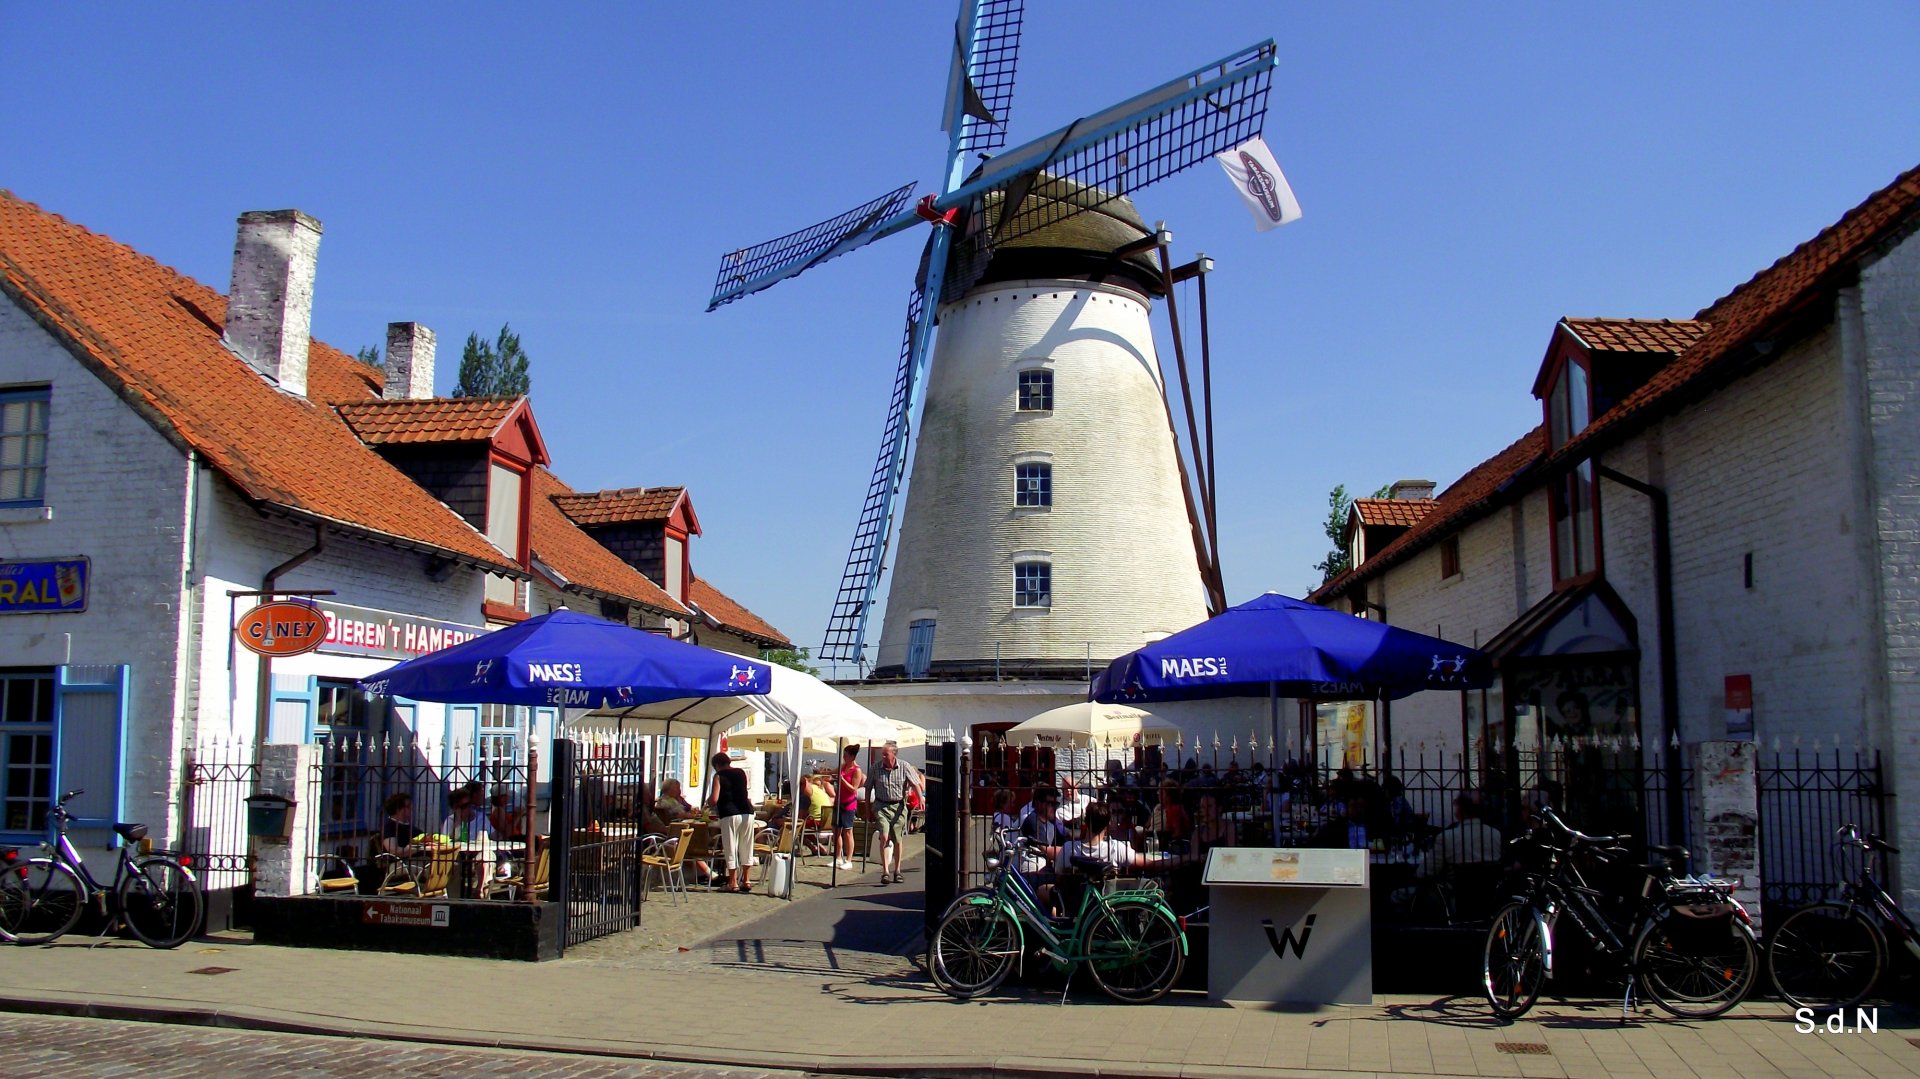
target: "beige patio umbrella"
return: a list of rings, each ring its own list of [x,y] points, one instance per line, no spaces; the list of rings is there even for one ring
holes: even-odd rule
[[[1180,730],[1170,722],[1144,710],[1124,705],[1081,702],[1044,711],[1006,731],[1006,742],[1013,746],[1088,747],[1133,743],[1137,740],[1147,744],[1176,744],[1180,737]]]

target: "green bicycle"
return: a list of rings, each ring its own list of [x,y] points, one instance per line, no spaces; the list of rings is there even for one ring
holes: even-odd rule
[[[928,968],[938,988],[957,999],[969,999],[995,990],[1024,959],[1030,934],[1040,956],[1070,975],[1083,964],[1104,993],[1124,1003],[1149,1003],[1162,997],[1178,982],[1188,947],[1182,922],[1169,908],[1161,888],[1152,885],[1106,891],[1099,885],[1118,873],[1104,863],[1076,861],[1074,868],[1088,880],[1072,918],[1049,915],[1017,866],[1028,845],[1024,838],[1008,838],[1000,856],[986,859],[994,874],[990,887],[960,895],[942,916],[929,947]]]

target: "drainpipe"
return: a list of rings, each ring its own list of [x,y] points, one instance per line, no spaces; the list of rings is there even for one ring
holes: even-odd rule
[[[271,706],[271,657],[259,656],[258,669],[257,706],[255,740],[255,746],[266,744]],[[262,580],[261,591],[270,594],[264,598],[270,599],[280,577],[321,554],[324,548],[324,532],[322,524],[314,523],[314,541],[312,546],[296,554],[284,562],[267,571]]]
[[[1662,715],[1661,747],[1665,758],[1668,842],[1683,842],[1685,802],[1681,784],[1680,752],[1678,745],[1680,699],[1677,674],[1668,497],[1664,489],[1623,474],[1594,461],[1596,474],[1650,499],[1657,614],[1659,618],[1660,684]]]

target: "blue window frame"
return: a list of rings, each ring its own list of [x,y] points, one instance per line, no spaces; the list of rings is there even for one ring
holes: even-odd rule
[[[82,788],[86,793],[68,805],[76,828],[104,828],[122,819],[123,745],[125,741],[127,669],[123,664],[29,669],[0,669],[0,841],[15,843],[33,842],[44,836],[48,812],[59,792]]]
[[[1022,507],[1048,507],[1052,505],[1051,488],[1051,466],[1047,464],[1021,464],[1016,466],[1016,505]]]
[[[1014,576],[1015,606],[1029,608],[1049,608],[1051,604],[1051,563],[1039,561],[1016,562]]]
[[[48,422],[50,409],[50,387],[0,391],[0,507],[38,506],[44,503]]]
[[[929,670],[933,651],[936,623],[935,619],[918,619],[910,622],[910,635],[905,666],[908,677],[924,677]]]

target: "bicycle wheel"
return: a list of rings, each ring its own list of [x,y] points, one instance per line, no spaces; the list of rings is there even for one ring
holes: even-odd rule
[[[35,858],[0,875],[0,938],[31,945],[48,943],[70,931],[80,918],[86,894],[78,876],[66,865],[47,858]]]
[[[1769,936],[1765,954],[1770,977],[1780,996],[1796,1007],[1835,1011],[1856,1005],[1869,995],[1888,964],[1887,945],[1879,928],[1859,908],[1839,903],[1820,903],[1800,909],[1785,919]]]
[[[198,884],[192,873],[176,862],[165,857],[148,857],[136,861],[120,885],[117,895],[121,917],[135,937],[152,947],[160,949],[176,948],[190,938],[199,927],[204,902]]]
[[[1530,903],[1515,901],[1502,908],[1495,917],[1488,935],[1483,963],[1483,989],[1496,1018],[1510,1022],[1525,1014],[1535,1004],[1547,975],[1548,937],[1545,922]]]
[[[1731,915],[1702,919],[1671,913],[1649,924],[1641,933],[1632,954],[1633,968],[1646,995],[1667,1012],[1682,1018],[1711,1018],[1722,1014],[1743,1000],[1757,979],[1760,962],[1758,946],[1749,927]]]
[[[991,991],[1007,978],[1021,952],[1021,939],[1013,918],[1000,904],[989,901],[958,904],[949,909],[938,925],[928,953],[928,970],[939,989],[958,999],[968,999]]]
[[[1112,998],[1127,1003],[1149,1003],[1167,994],[1177,981],[1184,967],[1184,935],[1178,923],[1163,907],[1147,902],[1112,903],[1099,913],[1086,931],[1085,946],[1087,967],[1097,985]]]

